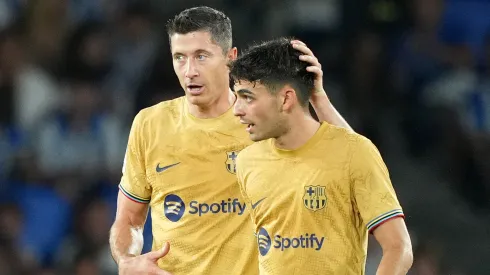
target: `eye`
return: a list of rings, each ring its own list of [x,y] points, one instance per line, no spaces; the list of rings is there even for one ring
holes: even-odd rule
[[[202,61],[206,59],[206,56],[202,54],[201,54],[197,56],[197,60]]]
[[[248,95],[244,95],[243,97],[246,102],[249,103],[254,99]]]
[[[174,60],[179,61],[183,61],[184,60],[184,56],[182,55],[175,55],[174,58]]]

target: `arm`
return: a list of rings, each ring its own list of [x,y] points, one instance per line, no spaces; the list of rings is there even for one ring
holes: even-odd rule
[[[314,80],[315,89],[310,97],[310,101],[320,121],[325,121],[333,125],[351,130],[352,129],[345,119],[340,114],[333,105],[329,99],[323,87],[323,72],[321,68],[322,67],[318,60],[310,49],[302,42],[297,40],[293,40],[292,44],[294,48],[304,54],[299,57],[302,61],[308,62],[311,66],[307,67],[307,71],[315,74],[315,82]]]
[[[122,172],[122,176],[119,188],[116,217],[110,232],[110,237],[109,241],[112,255],[118,266],[118,274],[122,275],[137,274],[145,274],[168,275],[169,273],[159,268],[157,262],[169,252],[169,244],[166,242],[160,250],[151,252],[141,255],[143,244],[143,229],[147,216],[149,207],[148,205],[151,200],[152,189],[150,184],[147,179],[145,165],[145,137],[142,130],[142,117],[139,113],[135,119],[132,126],[129,137]]]
[[[134,202],[129,199],[120,191],[119,191],[117,203],[117,209],[115,221],[110,232],[110,246],[112,255],[116,263],[119,264],[120,260],[126,258],[138,255],[141,253],[143,245],[143,228],[146,221],[148,210],[149,209],[148,205]]]
[[[356,207],[362,221],[369,233],[372,233],[380,244],[383,251],[383,257],[378,269],[378,275],[391,274],[395,275],[406,274],[412,265],[412,251],[410,238],[405,224],[403,211],[391,182],[387,168],[379,152],[372,142],[365,137],[359,136],[357,140],[353,141],[350,171],[352,186],[354,197],[353,205]]]
[[[160,269],[157,264],[158,260],[166,255],[169,250],[169,244],[167,243],[159,251],[153,251],[140,256],[143,245],[143,227],[146,221],[148,210],[148,205],[132,201],[124,195],[122,189],[118,195],[116,218],[110,232],[110,246],[112,255],[115,261],[118,265],[119,274],[123,275],[136,274],[172,275],[169,273]]]
[[[310,98],[310,102],[312,105],[320,121],[325,121],[333,125],[348,129],[353,130],[347,122],[336,109],[331,102],[328,97],[324,90],[319,92],[314,93]]]
[[[402,275],[407,274],[413,262],[413,258],[411,242],[404,220],[400,218],[396,218],[387,221],[376,228],[373,233],[376,239],[382,248],[383,254],[382,259],[377,271],[376,275]]]

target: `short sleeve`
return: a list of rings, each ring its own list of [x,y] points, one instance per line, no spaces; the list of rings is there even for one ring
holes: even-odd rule
[[[376,146],[368,139],[364,137],[360,137],[354,145],[350,168],[352,188],[356,205],[362,220],[368,231],[371,233],[379,226],[390,219],[398,217],[404,217],[403,211],[398,200],[394,189],[391,182],[388,170]]]
[[[140,111],[133,121],[129,136],[125,155],[123,164],[121,181],[119,185],[119,188],[126,197],[138,203],[149,203],[151,198],[151,187],[147,181],[145,163],[144,141],[142,127],[142,116]]]

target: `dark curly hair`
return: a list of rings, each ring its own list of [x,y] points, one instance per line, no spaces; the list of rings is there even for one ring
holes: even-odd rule
[[[170,37],[175,34],[185,34],[198,31],[206,31],[210,33],[214,42],[222,48],[224,53],[231,49],[232,45],[232,29],[231,20],[222,12],[206,6],[200,6],[184,10],[178,14],[172,19],[167,22],[167,33]]]
[[[264,85],[271,93],[275,93],[279,89],[288,83],[296,90],[298,99],[303,107],[308,106],[309,99],[310,95],[314,88],[314,73],[309,72],[305,69],[309,66],[309,63],[299,60],[299,56],[303,54],[292,47],[290,38],[280,38],[258,44],[250,47],[238,58],[234,62],[230,63],[230,73],[233,80],[236,83],[240,81],[247,81]]]

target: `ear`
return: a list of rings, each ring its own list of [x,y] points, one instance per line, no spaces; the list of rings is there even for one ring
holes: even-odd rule
[[[230,61],[232,61],[236,60],[237,56],[237,49],[238,48],[234,47],[232,48],[228,51],[227,56]]]
[[[282,110],[286,112],[291,112],[299,102],[297,98],[296,92],[294,88],[289,85],[285,85],[278,93],[278,97],[281,102],[278,102],[282,105]]]

